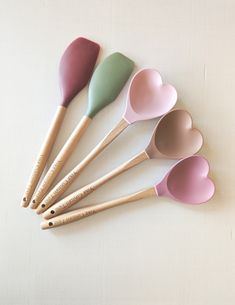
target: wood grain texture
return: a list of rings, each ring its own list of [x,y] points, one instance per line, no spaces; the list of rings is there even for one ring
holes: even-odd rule
[[[156,191],[154,187],[141,191],[116,199],[84,208],[73,211],[54,217],[47,221],[43,221],[41,224],[41,228],[43,229],[47,229],[67,224],[84,218],[95,214],[108,209],[119,206],[120,205],[125,204],[142,199],[154,196],[156,196]]]
[[[51,206],[68,188],[74,181],[89,163],[101,152],[128,126],[128,123],[124,120],[126,119],[121,119],[120,121],[94,149],[76,166],[50,191],[41,203],[41,207],[43,208]]]
[[[40,203],[45,196],[50,187],[62,169],[76,147],[80,139],[90,124],[91,120],[88,116],[83,116],[81,120],[76,127],[69,138],[68,139],[55,159],[47,172],[34,196],[32,201],[30,204],[30,208],[35,209]]]
[[[46,219],[49,219],[62,213],[67,209],[69,208],[90,194],[105,183],[107,182],[118,175],[139,164],[144,161],[144,160],[149,159],[148,154],[144,151],[143,151],[123,164],[102,177],[78,190],[67,196],[58,202],[53,205],[50,209],[43,213],[43,217]]]
[[[29,205],[30,201],[45,167],[49,157],[55,141],[64,119],[67,108],[60,106],[59,105],[55,115],[41,148],[34,166],[30,177],[26,187],[25,194],[24,192],[22,203],[21,202],[22,207],[26,207]]]
[[[235,187],[235,145],[233,138],[235,131],[234,113],[235,109],[235,2],[231,0],[141,0],[41,1],[35,0],[1,1],[0,15],[1,35],[0,45],[1,111],[0,129],[1,149],[0,166],[1,170],[0,239],[1,248],[0,255],[0,305],[169,305],[235,305],[235,299]],[[57,79],[59,62],[65,47],[80,35],[100,43],[102,49],[98,63],[113,52],[118,51],[135,60],[137,68],[156,68],[167,82],[176,87],[179,97],[176,107],[185,109],[192,114],[195,127],[201,130],[205,141],[200,153],[210,161],[211,175],[216,185],[216,194],[212,201],[196,207],[180,204],[167,199],[147,198],[132,204],[122,206],[72,224],[45,231],[40,230],[41,218],[30,210],[20,208],[20,204],[31,169],[55,111],[57,101],[60,96]],[[67,194],[93,181],[132,157],[147,145],[157,120],[151,120],[133,125],[89,165],[69,189]],[[149,160],[113,179],[83,200],[82,206],[105,201],[131,193],[159,182],[175,161],[159,160]],[[97,115],[82,139],[78,148],[71,157],[61,173],[61,178],[72,169],[116,123],[124,112],[128,83],[117,100]],[[87,104],[87,92],[85,88],[69,107],[61,131],[53,149],[49,162],[54,159],[76,124],[83,115]]]

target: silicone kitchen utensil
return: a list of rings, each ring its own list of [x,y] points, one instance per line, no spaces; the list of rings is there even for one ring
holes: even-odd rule
[[[43,144],[41,148],[27,185],[21,205],[24,207],[28,206],[44,169],[63,121],[67,108],[74,97],[87,85],[92,73],[97,59],[100,48],[98,44],[85,38],[80,37],[72,42],[65,51],[62,57],[59,68],[59,75],[61,91],[61,101]],[[81,124],[81,130],[86,123],[85,119]]]
[[[168,111],[175,105],[177,98],[177,94],[175,88],[168,84],[163,84],[159,72],[153,69],[144,69],[135,74],[131,82],[128,93],[126,109],[122,118],[120,121],[100,143],[90,152],[86,158],[82,161],[69,173],[54,187],[44,199],[41,204],[42,208],[52,205],[67,189],[86,166],[106,147],[129,125],[137,121],[150,119],[161,116]]]
[[[153,196],[163,197],[167,197],[180,202],[191,204],[200,204],[206,202],[213,196],[215,189],[214,184],[208,176],[209,169],[209,165],[207,160],[200,156],[192,156],[178,162],[167,174],[161,182],[152,187],[118,199],[95,205],[82,208],[60,215],[49,220],[43,221],[40,228],[45,229],[51,228],[73,222],[92,215],[110,208],[126,203]]]
[[[87,196],[99,187],[113,178],[127,170],[148,159],[163,158],[180,159],[195,154],[201,148],[203,141],[201,133],[196,129],[192,127],[192,119],[189,113],[184,110],[177,109],[171,111],[161,118],[155,128],[149,144],[146,148],[130,160],[123,164],[104,176],[76,191],[61,200],[55,204],[43,214],[44,218],[48,219],[52,217],[57,216],[76,203]],[[41,213],[42,209],[39,205],[37,212]]]
[[[134,62],[120,53],[114,53],[109,56],[100,64],[98,66],[92,76],[89,87],[88,96],[88,108],[86,113],[69,138],[52,164],[33,198],[32,204],[29,206],[35,209],[44,197],[55,179],[62,169],[69,157],[71,155],[75,148],[81,135],[81,131],[83,133],[90,123],[93,117],[103,108],[115,100],[127,81],[133,70],[134,66]]]

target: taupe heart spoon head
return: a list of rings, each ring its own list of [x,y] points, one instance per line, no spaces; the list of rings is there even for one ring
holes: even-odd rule
[[[150,158],[159,158],[178,159],[185,158],[194,154],[199,151],[203,143],[203,139],[202,135],[198,129],[192,127],[192,117],[186,110],[176,109],[171,111],[161,118],[158,123],[154,131],[151,139],[146,151]]]

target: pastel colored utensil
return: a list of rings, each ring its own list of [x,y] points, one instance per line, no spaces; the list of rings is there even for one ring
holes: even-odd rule
[[[42,215],[46,219],[59,215],[76,203],[87,196],[105,183],[109,181],[116,176],[148,159],[160,158],[173,159],[180,159],[194,154],[198,152],[202,145],[203,139],[200,131],[192,127],[192,119],[190,115],[186,110],[176,109],[168,113],[160,119],[155,128],[149,144],[146,148],[131,159],[104,176],[76,191],[56,203]],[[37,211],[39,214],[42,208],[39,207]]]
[[[81,136],[87,128],[95,115],[106,106],[115,100],[131,75],[134,65],[133,61],[120,53],[114,53],[109,56],[100,64],[98,66],[92,76],[89,87],[88,94],[88,108],[86,113],[69,138],[55,159],[40,185],[36,193],[30,206],[32,208],[36,208],[45,196],[51,185],[62,169],[71,154],[74,150]]]
[[[120,121],[100,143],[90,152],[86,158],[82,161],[69,173],[51,190],[41,203],[41,207],[44,208],[52,205],[67,189],[86,166],[118,136],[126,127],[135,122],[138,121],[150,119],[158,117],[169,111],[175,104],[177,99],[177,94],[175,88],[168,84],[163,84],[159,72],[153,69],[143,69],[134,75],[130,84],[127,97],[126,109],[122,118]]]
[[[67,108],[72,100],[87,84],[92,74],[98,55],[100,48],[98,44],[85,38],[80,37],[72,42],[65,51],[61,59],[59,69],[59,76],[61,92],[61,100],[55,115],[39,153],[24,193],[21,205],[24,207],[28,206],[47,162],[61,126],[64,119]],[[81,124],[81,129],[85,123]]]
[[[210,179],[208,176],[209,170],[209,165],[207,160],[200,156],[192,156],[178,162],[166,175],[161,182],[152,187],[118,199],[82,208],[63,214],[42,222],[40,228],[45,229],[52,228],[73,222],[92,215],[110,208],[141,199],[153,196],[162,197],[167,197],[177,201],[189,204],[200,204],[206,202],[213,196],[215,189],[214,183]]]

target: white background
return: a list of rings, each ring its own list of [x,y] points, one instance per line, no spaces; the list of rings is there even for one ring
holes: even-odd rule
[[[0,123],[1,145],[0,264],[0,305],[219,305],[233,305],[235,301],[235,220],[234,183],[235,147],[234,143],[235,115],[235,0],[96,0],[76,1],[46,0],[0,0],[0,70],[1,118]],[[103,48],[99,60],[117,50],[135,60],[137,69],[145,67],[156,68],[162,73],[164,80],[173,84],[177,89],[179,96],[178,106],[191,112],[195,125],[204,133],[205,143],[200,153],[210,160],[212,177],[216,184],[216,196],[207,204],[195,207],[155,198],[144,200],[104,212],[70,225],[42,232],[39,227],[41,219],[32,210],[20,208],[20,201],[33,164],[56,108],[60,96],[57,74],[60,57],[68,44],[78,36],[84,36],[99,42]],[[97,178],[144,148],[156,123],[152,121],[134,124],[127,130],[86,169],[70,190],[74,190]],[[160,180],[174,161],[148,161],[113,180],[80,203],[96,203],[130,193],[151,185]],[[116,101],[97,115],[63,172],[60,178],[90,151],[120,118],[125,105],[127,85]],[[83,90],[70,107],[50,160],[54,157],[83,114],[86,108],[87,90]]]

